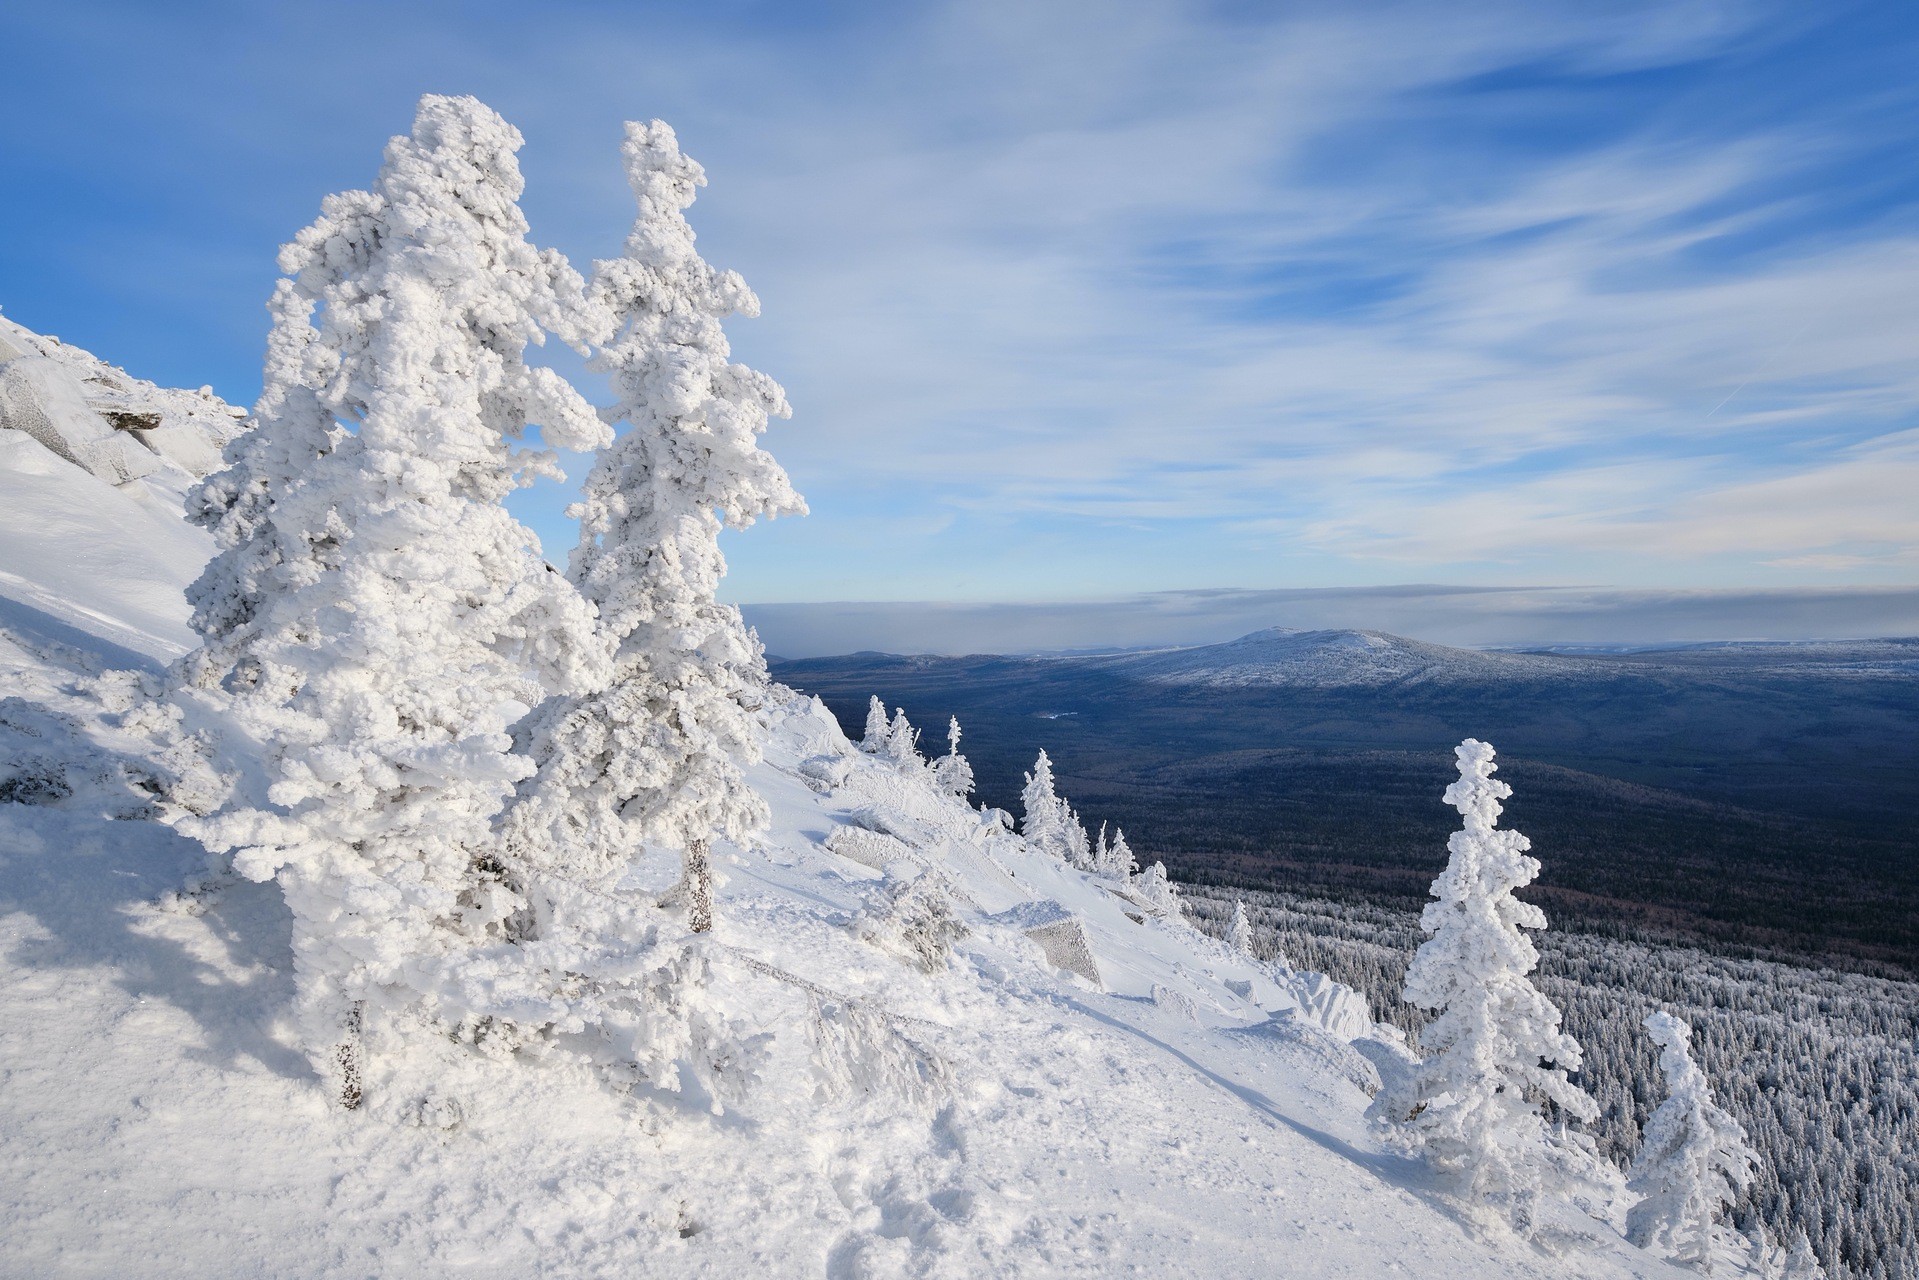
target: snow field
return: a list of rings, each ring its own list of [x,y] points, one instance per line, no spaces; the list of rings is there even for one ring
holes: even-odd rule
[[[202,861],[198,847],[163,827],[52,807],[0,806],[5,895],[0,944],[15,978],[2,989],[7,1273],[52,1275],[743,1274],[779,1276],[1389,1275],[1412,1265],[1487,1275],[1612,1275],[1661,1270],[1613,1244],[1558,1254],[1472,1232],[1417,1166],[1379,1150],[1362,1118],[1366,1094],[1325,1060],[1315,1033],[1268,1023],[1268,1011],[1294,1007],[1274,974],[1177,922],[1134,923],[1107,888],[981,823],[977,815],[880,761],[854,756],[845,784],[823,794],[801,771],[833,732],[813,702],[796,698],[766,710],[765,759],[748,773],[774,817],[763,839],[721,852],[712,991],[774,1041],[763,1085],[742,1105],[715,1116],[701,1098],[646,1090],[622,1097],[573,1065],[493,1060],[450,1042],[402,1065],[394,1083],[418,1094],[403,1118],[338,1110],[315,1081],[293,1033],[286,911],[274,886],[235,882],[201,903],[158,906]],[[878,808],[930,831],[919,857],[951,880],[967,932],[949,965],[930,974],[863,940],[852,926],[886,876],[824,849],[824,836]],[[811,1029],[824,993],[881,1011],[910,1043],[937,1056],[952,1080],[948,1094],[917,1103],[893,1091],[832,1091]],[[1106,990],[1054,968],[1019,929],[992,920],[1012,895],[1058,904],[1084,923]],[[678,874],[670,859],[654,856],[617,889],[640,913]]]

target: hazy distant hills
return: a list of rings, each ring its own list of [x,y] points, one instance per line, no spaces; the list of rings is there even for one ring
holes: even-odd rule
[[[1222,644],[1058,659],[1154,683],[1235,687],[1266,686],[1377,688],[1401,684],[1487,685],[1528,680],[1590,683],[1641,678],[1656,670],[1714,671],[1748,677],[1789,673],[1839,678],[1919,680],[1919,639],[1784,643],[1726,642],[1669,648],[1484,651],[1463,649],[1365,630],[1301,630],[1275,626]]]
[[[987,802],[1015,809],[1021,773],[1042,745],[1056,758],[1066,791],[1090,821],[1118,820],[1133,839],[1186,873],[1383,900],[1416,901],[1442,862],[1454,815],[1440,803],[1454,743],[1473,735],[1495,743],[1517,792],[1509,812],[1546,864],[1542,892],[1558,913],[1807,953],[1830,951],[1919,965],[1919,639],[1793,644],[1734,643],[1626,652],[1480,652],[1371,632],[1273,629],[1215,646],[1060,657],[858,655],[775,663],[777,678],[822,696],[853,732],[872,693],[905,710],[932,742],[957,713]]]
[[[1378,688],[1407,683],[1490,683],[1504,680],[1548,678],[1577,671],[1559,658],[1458,649],[1371,631],[1268,629],[1223,644],[1077,659],[1083,665],[1128,679],[1164,685],[1199,685],[1222,689],[1268,686],[1319,688]]]

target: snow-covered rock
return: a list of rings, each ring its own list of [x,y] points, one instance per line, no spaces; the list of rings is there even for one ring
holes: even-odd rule
[[[838,855],[877,871],[883,871],[893,863],[905,861],[917,864],[921,861],[905,843],[888,834],[861,826],[837,827],[824,841],[824,848]]]
[[[161,458],[126,435],[117,432],[87,404],[78,379],[63,364],[45,357],[22,356],[0,365],[0,429],[22,432],[58,456],[113,484],[123,484],[152,473],[163,465]]]
[[[1300,1009],[1281,1009],[1264,1022],[1247,1029],[1243,1034],[1266,1038],[1309,1073],[1337,1075],[1370,1097],[1378,1092],[1381,1082],[1379,1071],[1350,1041],[1329,1033],[1301,1015]]]
[[[994,922],[1017,928],[1028,938],[1037,943],[1048,961],[1054,968],[1077,974],[1098,987],[1103,987],[1097,963],[1083,927],[1075,916],[1057,901],[1047,900],[1042,902],[1026,903],[992,917]]]
[[[245,412],[216,398],[208,387],[194,392],[159,387],[105,363],[86,351],[39,334],[0,315],[0,430],[26,433],[57,456],[112,484],[123,485],[170,468],[196,478],[220,468],[223,446],[240,432]]]
[[[1287,995],[1294,1003],[1289,1015],[1314,1026],[1343,1042],[1349,1042],[1371,1033],[1374,1028],[1374,1020],[1363,996],[1323,974],[1308,972],[1287,973],[1281,980]]]

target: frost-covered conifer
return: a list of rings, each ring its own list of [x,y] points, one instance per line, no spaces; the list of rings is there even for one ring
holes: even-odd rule
[[[1169,918],[1176,920],[1183,918],[1183,909],[1177,888],[1170,879],[1163,862],[1156,861],[1139,876],[1138,891],[1141,897],[1148,905]]]
[[[919,733],[907,719],[902,708],[896,708],[894,718],[888,727],[885,755],[898,767],[908,768],[925,764],[917,748]]]
[[[851,925],[855,934],[904,958],[926,973],[935,972],[945,967],[954,943],[969,933],[958,916],[951,895],[951,886],[940,873],[928,871],[909,879],[888,875],[868,905]]]
[[[1101,869],[1105,875],[1128,884],[1140,873],[1135,858],[1121,828],[1115,827],[1113,840],[1107,847],[1105,859]]]
[[[879,754],[889,750],[891,743],[891,724],[886,714],[884,703],[875,695],[870,698],[860,749],[871,754]]]
[[[1597,1115],[1595,1102],[1566,1076],[1582,1064],[1579,1044],[1560,1030],[1560,1011],[1526,979],[1539,957],[1523,930],[1545,928],[1544,912],[1515,898],[1512,891],[1532,881],[1539,869],[1524,835],[1494,826],[1511,788],[1494,777],[1494,750],[1470,738],[1455,750],[1460,775],[1444,796],[1464,817],[1464,827],[1449,839],[1450,859],[1420,920],[1426,935],[1409,968],[1402,998],[1438,1015],[1418,1036],[1426,1056],[1394,1087],[1382,1091],[1372,1107],[1375,1117],[1393,1121],[1436,1168],[1461,1175],[1469,1195],[1505,1210],[1516,1229],[1528,1230],[1538,1194],[1559,1192],[1597,1166],[1590,1141],[1558,1124],[1549,1128],[1540,1108],[1548,1102],[1567,1118],[1587,1122]]]
[[[829,1000],[816,997],[812,1003],[811,1036],[813,1047],[811,1064],[816,1083],[815,1098],[841,1100],[879,1096],[895,1107],[900,1103],[931,1108],[941,1106],[951,1098],[956,1084],[953,1068],[943,1057],[904,1034],[897,1021],[869,1000]]]
[[[595,413],[560,377],[524,363],[525,345],[569,326],[566,306],[581,284],[559,256],[533,248],[519,207],[518,132],[475,99],[423,97],[410,136],[393,139],[373,191],[338,196],[281,256],[293,285],[280,291],[263,430],[228,498],[203,494],[202,512],[224,508],[235,548],[265,527],[254,516],[270,509],[271,552],[227,558],[230,586],[202,591],[198,616],[214,658],[203,669],[231,668],[226,711],[253,753],[245,783],[212,817],[186,825],[251,879],[277,878],[291,910],[300,1039],[349,1107],[360,1101],[366,1046],[376,1051],[425,1021],[423,995],[447,1018],[460,1018],[459,956],[503,935],[520,905],[497,861],[491,821],[531,763],[511,752],[508,724],[549,691],[577,689],[604,678],[606,659],[586,603],[542,562],[535,537],[505,512],[500,499],[550,462],[513,447],[530,423],[540,423],[549,444],[591,449],[607,436]]]
[[[1644,1197],[1628,1211],[1627,1235],[1635,1245],[1661,1250],[1677,1262],[1709,1274],[1713,1270],[1715,1222],[1752,1181],[1758,1160],[1740,1124],[1713,1102],[1705,1076],[1694,1063],[1690,1051],[1691,1025],[1665,1011],[1654,1011],[1643,1021],[1650,1037],[1661,1049],[1660,1062],[1668,1095],[1649,1120],[1628,1176],[1628,1189]]]
[[[966,757],[957,752],[962,730],[956,717],[949,717],[949,753],[933,761],[931,765],[937,784],[946,792],[957,797],[964,798],[972,792],[975,784],[974,774]]]
[[[1233,913],[1227,933],[1227,942],[1237,952],[1250,957],[1253,953],[1253,934],[1243,900],[1235,900]]]
[[[1826,1280],[1827,1273],[1818,1260],[1804,1231],[1800,1230],[1796,1235],[1793,1245],[1786,1255],[1780,1275],[1780,1280]]]
[[[1038,754],[1032,773],[1026,775],[1022,796],[1023,811],[1021,833],[1032,846],[1058,855],[1060,843],[1063,839],[1062,804],[1056,793],[1052,764],[1043,748]]]
[[[1090,837],[1081,818],[1063,799],[1060,803],[1061,815],[1060,830],[1062,838],[1059,855],[1068,865],[1080,870],[1094,870]]]
[[[326,199],[321,217],[281,253],[281,265],[291,276],[278,281],[268,308],[272,317],[263,372],[263,391],[253,411],[251,429],[235,437],[224,449],[225,467],[206,477],[186,493],[187,520],[211,531],[217,551],[186,594],[193,609],[191,624],[202,642],[175,667],[174,681],[209,689],[236,677],[245,684],[255,675],[245,657],[263,594],[278,588],[272,577],[307,558],[303,546],[283,546],[273,507],[332,445],[341,431],[316,388],[325,376],[316,363],[338,359],[338,352],[321,343],[312,316],[318,299],[328,288],[351,287],[352,258],[332,262],[314,246],[360,243],[380,234],[371,220],[383,207],[370,192],[347,192]]]
[[[671,127],[657,121],[627,124],[621,153],[639,211],[620,258],[596,263],[588,298],[607,337],[589,367],[610,374],[616,398],[604,417],[629,426],[596,460],[575,508],[582,531],[568,574],[600,612],[602,629],[616,647],[612,677],[589,691],[550,703],[524,729],[538,768],[507,818],[507,847],[514,865],[573,878],[612,875],[644,845],[681,851],[684,871],[679,893],[695,933],[711,927],[710,839],[738,839],[764,826],[768,812],[740,771],[759,756],[750,713],[766,683],[763,652],[735,609],[714,598],[726,565],[717,543],[721,529],[806,510],[781,467],[758,442],[770,419],[789,413],[781,387],[762,373],[732,362],[720,321],[729,315],[758,315],[759,302],[736,273],[717,271],[699,257],[684,212],[705,180],[702,167],[681,153]]]
[[[1090,837],[1078,815],[1056,792],[1051,760],[1041,749],[1032,773],[1027,775],[1022,793],[1023,813],[1021,833],[1030,844],[1077,869],[1090,870],[1094,868]]]

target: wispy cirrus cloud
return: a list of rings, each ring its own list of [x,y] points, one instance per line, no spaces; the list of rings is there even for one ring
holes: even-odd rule
[[[1772,586],[1818,582],[1911,583],[1918,572],[1910,432],[1919,416],[1919,181],[1904,176],[1919,114],[1908,69],[1919,29],[1890,6],[1437,4],[1237,6],[1170,0],[1126,6],[1008,3],[607,9],[414,4],[248,23],[189,6],[164,21],[123,11],[124,48],[88,45],[84,20],[40,10],[34,38],[92,66],[91,93],[61,114],[60,58],[14,88],[49,103],[47,131],[5,143],[90,191],[114,168],[164,207],[198,210],[140,238],[150,260],[174,237],[199,312],[230,295],[256,331],[274,240],[308,217],[320,191],[370,177],[378,145],[422,89],[478,92],[527,130],[528,207],[538,232],[581,260],[614,248],[629,209],[612,151],[619,118],[668,117],[713,178],[693,216],[712,259],[743,271],[766,300],[765,318],[734,327],[740,353],[787,382],[799,415],[771,437],[816,513],[730,540],[740,599],[1088,597],[1205,584],[1318,586],[1403,580]],[[170,138],[169,164],[135,146],[106,165],[97,132],[126,117],[112,68],[155,61],[188,70],[217,55],[223,72],[144,90],[134,128]],[[170,341],[147,261],[131,264],[140,348]],[[563,493],[542,490],[521,508],[561,543]],[[244,196],[210,208],[182,194],[217,170]],[[328,67],[325,101],[287,83],[287,65]],[[248,370],[256,354],[237,344],[226,367]]]

